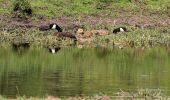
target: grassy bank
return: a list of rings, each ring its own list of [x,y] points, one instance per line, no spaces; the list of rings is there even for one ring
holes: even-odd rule
[[[76,28],[74,27],[82,27],[86,30],[100,29],[104,29],[110,31],[111,35],[105,36],[95,36],[90,43],[88,42],[83,43],[83,47],[89,47],[106,46],[110,48],[117,47],[145,47],[164,46],[169,47],[170,43],[170,26],[169,28],[170,23],[169,16],[170,18],[169,8],[170,2],[167,0],[147,0],[143,1],[131,0],[83,0],[49,0],[37,1],[39,0],[30,1],[33,11],[33,15],[29,16],[27,20],[18,19],[12,10],[13,8],[13,0],[5,1],[7,0],[0,0],[0,18],[1,22],[0,29],[0,38],[1,44],[0,42],[1,47],[7,47],[11,45],[11,43],[18,42],[26,42],[24,41],[30,42],[32,46],[37,47],[61,46],[65,47],[66,46],[71,46],[74,44],[72,40],[68,39],[67,40],[57,39],[51,35],[54,31],[43,32],[39,31],[37,27],[43,24],[47,24],[53,22],[58,23],[63,29],[65,31],[75,34]],[[114,35],[112,33],[113,29],[120,26],[124,26],[128,28],[131,32]]]
[[[89,42],[89,41],[83,43],[83,47],[106,47],[111,48],[118,47],[122,48],[127,47],[131,47],[133,48],[140,47],[148,48],[152,47],[163,46],[169,48],[170,44],[170,38],[169,31],[164,33],[163,30],[156,29],[148,30],[150,29],[145,30],[139,29],[134,30],[136,31],[129,32],[127,33],[113,34],[110,32],[112,34],[105,36],[94,36],[92,37],[92,41]],[[44,33],[35,29],[27,30],[23,31],[22,29],[19,29],[12,32],[7,32],[5,31],[1,32],[0,45],[2,47],[10,47],[12,43],[22,43],[27,42],[31,43],[31,46],[34,47],[48,47],[52,46],[56,47],[58,46],[63,47],[67,47],[76,46],[73,40],[68,39],[64,40],[61,39],[53,36],[52,37],[53,31],[52,32]]]
[[[63,39],[55,37],[52,34],[56,31],[50,31],[42,32],[37,28],[43,24],[47,25],[47,24],[54,22],[61,26],[65,32],[69,32],[75,34],[76,27],[82,27],[86,30],[100,29],[104,29],[109,31],[111,35],[103,36],[92,36],[91,41],[87,41],[82,44],[83,47],[92,48],[98,47],[111,48],[141,48],[164,47],[168,48],[169,51],[170,49],[170,4],[169,0],[127,0],[40,0],[29,0],[31,4],[33,10],[33,14],[25,19],[17,18],[13,11],[13,0],[0,0],[0,48],[8,48],[7,49],[12,48],[12,43],[22,43],[29,42],[32,49],[38,48],[37,52],[29,50],[29,53],[26,53],[26,58],[23,59],[18,60],[18,56],[13,55],[10,51],[8,56],[3,52],[8,52],[6,49],[0,54],[2,55],[1,60],[3,67],[1,68],[7,68],[6,65],[12,67],[16,66],[15,68],[10,70],[20,70],[20,68],[23,68],[24,61],[32,62],[32,64],[26,62],[26,66],[31,69],[30,65],[41,65],[45,68],[53,67],[53,64],[57,65],[58,64],[64,65],[65,63],[61,62],[65,56],[60,57],[58,56],[53,56],[46,54],[47,50],[46,49],[40,50],[39,48],[54,47],[77,47],[73,40],[69,39]],[[134,92],[125,91],[121,91],[117,93],[116,97],[112,97],[103,95],[88,96],[76,97],[64,98],[64,100],[79,100],[83,99],[87,100],[114,99],[118,100],[127,99],[137,99],[141,100],[146,99],[150,100],[153,99],[169,99],[168,97],[162,94],[162,91],[158,91],[154,92],[146,90],[138,90]],[[6,97],[0,96],[0,100],[50,100],[55,99],[60,100],[60,98],[49,96],[42,98],[35,98],[19,97],[16,99],[7,99]],[[131,32],[115,34],[112,34],[113,29],[120,26],[124,26]],[[115,56],[118,52],[113,52],[112,57],[116,57],[118,61],[122,62],[122,58],[129,59],[130,57],[125,55],[121,58],[120,56]],[[69,53],[67,54],[74,58],[69,61],[77,64],[76,59],[79,52],[79,48],[77,55],[72,55],[69,51],[62,54]],[[161,53],[167,57],[169,57],[168,53],[159,52],[155,53],[154,51],[153,58],[151,56],[148,61],[154,58],[154,54],[161,58]],[[39,59],[41,58],[45,58],[46,60],[44,65]],[[47,59],[53,57],[57,59],[53,59],[50,64]],[[89,53],[89,58],[96,58],[90,61],[92,61],[97,58]],[[101,55],[100,52],[104,52],[99,50],[99,56],[102,57],[106,55],[105,53]],[[168,58],[165,62],[165,67],[168,68]],[[35,57],[37,53],[39,55],[44,54],[39,58]],[[100,67],[106,66],[99,63],[101,65],[96,69],[104,70],[99,68]],[[74,71],[71,66],[69,71]],[[114,66],[118,65],[116,60]],[[27,57],[32,57],[29,61]],[[96,78],[100,76],[96,74]],[[33,89],[27,88],[31,91]],[[118,74],[119,77],[122,73]],[[142,55],[139,51],[139,55]],[[84,55],[88,56],[88,53]],[[99,59],[97,62],[101,62]],[[16,64],[22,64],[19,66]],[[88,61],[83,61],[86,63]],[[154,63],[156,65],[160,64]],[[40,51],[44,53],[40,53]],[[52,71],[55,69],[51,69]],[[37,79],[35,82],[37,83]]]
[[[44,16],[53,18],[55,16],[73,16],[75,17],[83,14],[90,15],[96,15],[100,14],[112,16],[117,16],[117,17],[125,14],[126,15],[130,15],[135,13],[139,13],[141,11],[141,7],[143,11],[144,9],[144,13],[150,11],[157,12],[162,11],[160,12],[164,15],[166,15],[166,14],[161,12],[164,12],[165,12],[169,10],[169,6],[170,2],[167,0],[147,0],[141,1],[135,0],[137,1],[129,0],[83,0],[85,1],[79,0],[73,0],[75,1],[69,0],[45,0],[41,1],[35,0],[34,1],[30,0],[35,16]],[[12,6],[13,0],[6,1],[4,0],[0,0],[0,4],[2,7],[0,10],[0,14],[8,14],[10,15],[13,5]],[[124,12],[122,13],[122,15],[120,11]],[[111,12],[113,11],[114,13]]]
[[[41,98],[29,97],[31,98],[23,97],[18,97],[15,99],[8,99],[4,97],[0,96],[0,99],[3,100],[169,100],[169,97],[168,97],[163,94],[162,94],[161,90],[157,89],[159,90],[152,91],[151,89],[151,91],[147,89],[140,89],[135,92],[127,92],[120,90],[120,92],[118,92],[116,96],[108,96],[103,94],[99,94],[92,96],[85,96],[69,97],[65,97],[61,98],[52,96],[48,96],[45,98]]]

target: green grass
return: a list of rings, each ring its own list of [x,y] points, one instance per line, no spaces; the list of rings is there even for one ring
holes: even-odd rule
[[[89,15],[94,14],[107,13],[107,15],[112,14],[110,15],[115,16],[115,13],[117,13],[122,10],[124,10],[137,13],[140,9],[141,6],[145,6],[146,9],[154,11],[154,10],[157,11],[168,10],[168,8],[170,4],[169,0],[149,0],[146,2],[146,6],[141,3],[135,2],[131,2],[128,0],[82,0],[72,0],[74,1],[68,0],[44,0],[38,1],[40,0],[33,0],[35,1],[30,0],[31,4],[33,8],[35,18],[37,16],[45,16],[51,18],[55,16],[79,16],[88,14]],[[13,0],[5,1],[7,0],[0,0],[0,4],[2,7],[0,10],[0,14],[3,15],[3,14],[7,14],[11,15],[11,11],[13,6],[12,4]],[[126,12],[127,14],[128,16],[128,12]],[[114,10],[114,14],[113,12]]]
[[[112,29],[117,27],[119,26],[111,25],[110,24],[103,22],[99,23],[103,16],[107,18],[118,18],[122,16],[139,15],[141,7],[144,6],[145,12],[149,12],[151,14],[155,12],[156,12],[156,15],[159,11],[159,17],[169,15],[166,13],[161,13],[165,11],[169,12],[168,11],[168,8],[170,4],[170,0],[148,0],[141,3],[137,2],[130,2],[130,0],[40,0],[30,0],[31,5],[33,9],[33,15],[32,19],[33,21],[40,17],[54,18],[57,17],[68,17],[72,20],[78,20],[80,24],[84,25],[85,28],[89,30],[96,28],[97,29],[103,29],[107,27],[107,29],[112,33]],[[126,47],[132,46],[137,47],[147,47],[163,45],[169,45],[170,40],[169,31],[170,33],[169,27],[156,27],[152,29],[145,29],[145,30],[132,27],[133,26],[126,26],[130,31],[133,31],[126,34],[111,35],[98,37],[95,37],[91,44],[95,46],[108,45],[109,47],[113,47],[113,45],[117,46]],[[43,35],[46,33],[41,32],[36,29],[26,29],[19,28],[21,29],[16,29],[11,32],[7,32],[3,31],[0,32],[1,37],[0,38],[0,44],[2,47],[10,45],[10,43],[18,41],[22,42],[27,41],[29,41],[32,45],[37,47],[57,45],[69,45],[73,43],[73,41],[67,40],[67,41],[59,39],[60,40],[53,39],[56,38],[49,35]],[[0,15],[7,15],[12,16],[13,0],[5,1],[7,0],[0,0]],[[98,18],[99,21],[93,28],[90,22],[83,20],[84,16],[94,16]],[[2,23],[0,27],[3,28],[7,25],[6,22],[8,21],[2,21]],[[67,28],[63,29],[66,30],[75,34],[76,33],[72,30],[67,30]],[[49,32],[45,34],[50,34],[53,32]],[[167,32],[162,32],[165,31]]]
[[[106,36],[94,36],[92,41],[90,43],[84,42],[84,47],[89,47],[89,45],[92,45],[94,47],[100,46],[104,46],[109,48],[118,47],[141,47],[146,47],[146,48],[150,47],[165,46],[165,47],[169,46],[170,42],[170,40],[169,29],[165,27],[165,28],[148,29],[142,30],[144,29],[137,29],[134,31],[126,33],[119,33],[115,35],[110,32],[111,34]],[[58,46],[65,47],[73,45],[74,43],[73,41],[69,39],[63,40],[59,38],[55,37],[52,36],[53,31],[50,31],[46,33],[41,32],[36,29],[26,29],[24,32],[22,28],[20,28],[10,32],[1,32],[0,42],[0,46],[3,47],[8,47],[11,43],[15,43],[19,42],[20,43],[25,42],[29,42],[34,47],[43,47]],[[166,30],[166,32],[163,32],[163,30]]]
[[[146,3],[148,3],[147,7],[150,9],[155,10],[159,10],[157,11],[162,10],[168,9],[169,6],[170,8],[170,1],[168,0],[148,0],[148,2]]]

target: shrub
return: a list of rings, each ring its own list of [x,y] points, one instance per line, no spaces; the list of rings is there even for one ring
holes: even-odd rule
[[[16,16],[19,17],[24,18],[22,17],[26,18],[27,16],[32,14],[32,10],[31,5],[28,0],[15,0],[13,4],[14,8],[13,6],[13,10]]]

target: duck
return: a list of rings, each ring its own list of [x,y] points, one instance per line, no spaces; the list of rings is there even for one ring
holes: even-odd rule
[[[39,30],[42,31],[46,31],[52,29],[54,30],[55,28],[58,32],[62,32],[62,28],[58,25],[56,23],[52,23],[48,25],[43,25],[39,27]]]
[[[58,47],[50,47],[49,50],[50,53],[54,54],[60,50],[62,48]]]
[[[113,29],[113,33],[116,34],[119,32],[129,32],[126,27],[119,27],[115,29]]]

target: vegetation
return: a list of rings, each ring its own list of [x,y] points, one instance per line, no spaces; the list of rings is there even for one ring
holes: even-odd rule
[[[117,16],[121,16],[116,14],[120,11],[122,10],[125,15],[128,14],[134,14],[134,12],[138,13],[141,9],[142,8],[147,12],[146,10],[153,11],[153,12],[158,11],[164,12],[169,10],[169,4],[170,4],[169,0],[126,0],[82,0],[73,0],[75,1],[69,0],[46,0],[40,1],[36,0],[32,1],[29,0],[30,3],[31,1],[31,7],[27,0],[15,0],[14,4],[14,7],[18,7],[18,5],[23,13],[25,13],[24,11],[27,9],[33,8],[35,12],[35,15],[42,16],[52,17],[57,16],[74,16],[76,17],[83,14],[91,15],[95,14],[96,15],[101,13],[103,14]],[[6,6],[2,7],[1,10],[1,14],[9,14],[11,9],[10,10],[11,5],[13,5],[11,2],[11,0],[7,1],[3,0],[0,0],[1,4],[6,3],[7,3]],[[67,6],[67,7],[65,6],[66,4]]]
[[[61,18],[67,18],[70,20],[61,20],[64,30],[64,31],[68,31],[75,34],[74,24],[76,24],[71,22],[76,22],[78,26],[83,25],[85,29],[89,30],[96,29],[107,29],[112,33],[113,28],[120,26],[126,26],[131,32],[123,34],[112,35],[104,36],[98,36],[94,37],[92,43],[84,43],[84,47],[95,47],[99,46],[118,47],[122,48],[123,47],[151,47],[163,45],[169,47],[170,42],[170,38],[169,33],[170,32],[168,24],[164,25],[163,26],[163,22],[159,27],[156,20],[167,19],[169,18],[169,8],[170,2],[167,0],[143,0],[145,1],[137,0],[78,0],[46,0],[40,1],[36,0],[32,1],[28,0],[16,0],[12,1],[0,0],[0,4],[3,8],[0,8],[0,17],[2,18],[2,22],[0,26],[1,29],[0,34],[1,34],[0,41],[1,41],[0,45],[4,47],[4,46],[8,46],[12,43],[17,42],[28,42],[32,44],[32,46],[40,47],[59,46],[69,46],[74,44],[72,40],[68,39],[64,40],[51,36],[52,32],[48,32],[44,33],[39,31],[38,29],[34,28],[37,24],[31,25],[31,28],[27,28],[27,21],[25,24],[24,20],[20,22],[18,21],[17,23],[23,25],[22,27],[8,23],[12,21],[16,24],[15,19],[11,19],[12,14],[14,13],[19,14],[14,16],[16,16],[29,19],[33,21],[29,23],[35,23],[36,21],[40,21]],[[137,18],[131,19],[136,21],[134,25],[133,22],[128,22],[128,20],[117,25],[115,25],[113,18],[118,18],[128,19],[128,17],[133,15],[151,17],[152,22],[148,22],[147,23],[148,19],[142,18]],[[157,24],[152,26],[144,26],[146,22],[147,25],[153,23]],[[30,14],[29,10],[34,12],[32,16],[27,16]],[[140,28],[134,26],[140,24]],[[64,25],[67,21],[68,25]],[[12,8],[13,13],[10,12]],[[5,31],[9,29],[11,31]],[[8,16],[7,18],[3,16]],[[45,21],[48,23],[50,21]],[[89,16],[89,19],[86,17]],[[67,7],[64,6],[67,5]]]
[[[16,17],[26,18],[27,16],[32,14],[32,10],[31,5],[29,2],[30,1],[24,0],[14,0],[13,7],[14,5],[13,9],[13,13],[14,12]]]
[[[111,96],[112,97],[103,94],[100,94],[92,96],[87,96],[73,97],[69,97],[65,98],[67,97],[61,98],[52,96],[48,96],[45,98],[33,98],[19,97],[15,99],[12,100],[135,100],[133,99],[138,100],[168,100],[170,99],[166,96],[162,94],[161,90],[157,89],[159,90],[151,91],[147,89],[140,89],[135,92],[126,92],[121,90],[121,91],[117,93],[119,95],[117,96],[113,96],[115,97]],[[1,100],[8,100],[2,97],[0,97]]]
[[[36,95],[41,88],[46,88],[41,84],[43,80],[42,76],[40,75],[46,71],[49,73],[55,73],[56,69],[65,68],[64,70],[60,70],[61,78],[66,79],[68,73],[75,73],[72,75],[78,76],[80,72],[76,71],[80,69],[80,65],[83,70],[85,75],[89,78],[89,73],[94,72],[93,77],[98,78],[104,77],[103,80],[93,80],[94,83],[100,83],[100,87],[107,85],[106,89],[110,89],[111,83],[118,81],[123,77],[127,77],[131,76],[135,77],[133,81],[137,82],[137,76],[132,76],[135,72],[140,71],[147,72],[153,65],[152,72],[153,76],[160,76],[162,80],[164,78],[168,79],[168,73],[159,74],[158,72],[160,65],[166,71],[169,67],[170,33],[170,1],[168,0],[0,0],[0,48],[5,48],[0,50],[0,65],[1,63],[0,72],[0,80],[3,80],[6,74],[6,71],[11,72],[15,72],[17,75],[24,71],[23,80],[28,78],[25,73],[31,75],[27,82],[23,81],[24,88],[28,94]],[[43,32],[38,29],[39,25],[51,23],[51,22],[55,22],[59,23],[63,30],[71,33],[76,34],[76,27],[82,27],[86,30],[101,29],[108,30],[111,35],[103,36],[98,36],[96,35],[92,37],[90,43],[88,40],[82,44],[83,49],[75,49],[72,51],[73,47],[77,47],[72,39],[63,39],[53,36],[54,30]],[[66,100],[79,99],[95,100],[104,99],[140,99],[170,99],[163,94],[162,91],[152,91],[143,89],[145,90],[125,91],[120,90],[115,97],[110,97],[103,94],[99,94],[94,96],[86,96],[65,98]],[[12,43],[24,43],[31,43],[31,48],[23,54],[19,55],[12,52],[11,53]],[[47,53],[47,49],[45,49],[51,47],[62,47],[62,51],[56,57]],[[124,33],[112,34],[113,29],[120,26],[124,26],[131,32]],[[22,96],[15,100],[44,100],[44,98],[29,98]],[[33,92],[29,86],[31,82],[39,83]],[[114,48],[124,48],[125,53],[119,52],[119,49],[115,49],[111,52],[109,51]],[[153,47],[157,49],[151,49],[144,54],[144,48],[151,48]],[[114,76],[109,80],[102,75],[107,75]],[[92,86],[90,89],[89,86],[83,86],[88,90],[93,91]],[[46,99],[56,99],[56,97],[48,96]],[[0,96],[0,100],[8,100],[4,97]],[[164,84],[169,86],[169,82],[165,81]],[[65,81],[57,84],[65,85]],[[69,84],[77,86],[78,83],[76,79],[76,84]],[[129,51],[125,48],[134,48]],[[55,89],[56,85],[49,86]],[[22,91],[17,91],[19,96]],[[130,75],[124,74],[128,71]],[[157,47],[163,48],[163,50],[158,48]],[[44,96],[44,93],[39,95]],[[106,59],[100,59],[106,57]],[[44,60],[42,63],[42,57]],[[133,70],[129,68],[133,67]],[[157,82],[153,81],[153,84]],[[0,85],[6,85],[5,83]],[[66,69],[66,64],[68,65]],[[95,68],[95,63],[97,67]],[[87,49],[92,48],[94,49]]]
[[[140,47],[149,48],[153,47],[162,46],[169,48],[170,44],[170,37],[168,33],[164,33],[160,31],[162,30],[157,29],[149,30],[136,29],[136,30],[131,32],[125,33],[116,34],[116,35],[113,34],[105,36],[95,36],[93,37],[91,42],[89,43],[88,41],[83,43],[83,47],[103,47],[112,48],[116,47],[120,48],[129,47],[133,48]],[[10,32],[3,31],[1,34],[0,41],[0,46],[5,47],[10,47],[10,44],[13,43],[24,43],[26,42],[31,43],[31,46],[36,47],[52,47],[50,46],[56,47],[60,46],[61,47],[66,47],[75,45],[74,41],[69,39],[65,39],[65,40],[55,37],[49,34],[53,34],[53,30],[52,32],[44,33],[35,29],[26,29],[24,30],[20,28]]]
[[[134,99],[141,100],[145,99],[143,100],[168,100],[169,98],[162,94],[161,90],[157,89],[153,90],[145,89],[140,89],[134,92],[127,92],[120,90],[121,91],[117,93],[118,95],[117,99],[120,100],[124,99],[133,100]]]

